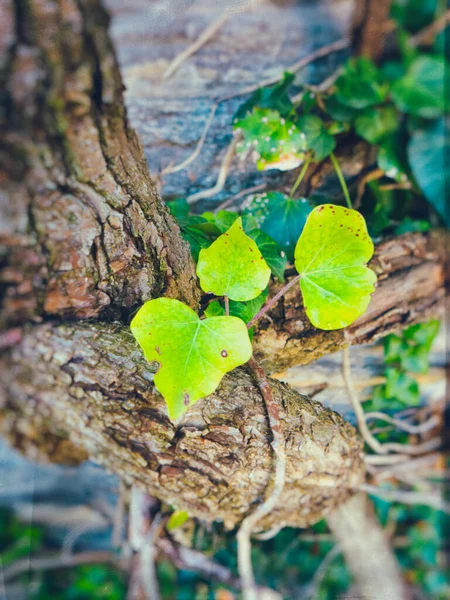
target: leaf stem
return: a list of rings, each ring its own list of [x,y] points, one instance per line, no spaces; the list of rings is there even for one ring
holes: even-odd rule
[[[257,314],[255,315],[247,325],[248,330],[265,314],[266,314],[271,307],[278,302],[279,299],[292,287],[300,280],[300,275],[297,275],[282,288],[274,297],[267,301]]]
[[[229,300],[228,296],[225,295],[224,297],[225,313],[226,316],[229,316]]]
[[[307,158],[304,163],[298,176],[297,179],[292,187],[290,192],[289,194],[289,198],[291,198],[299,186],[302,181],[311,162],[311,157],[307,157]]]
[[[338,161],[334,153],[330,153],[330,158],[332,162],[343,191],[344,195],[348,208],[353,209],[352,204],[349,192],[341,169]]]

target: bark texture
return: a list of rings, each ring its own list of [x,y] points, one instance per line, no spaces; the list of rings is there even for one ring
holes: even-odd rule
[[[2,363],[4,373],[1,427],[12,443],[34,453],[33,433],[44,431],[65,438],[92,458],[120,475],[127,482],[140,485],[159,498],[198,517],[208,520],[223,520],[230,528],[237,523],[263,499],[271,480],[272,464],[267,417],[259,389],[250,372],[243,367],[225,377],[217,392],[193,406],[176,426],[170,422],[164,402],[153,386],[153,367],[146,362],[127,329],[120,325],[81,323],[77,325],[44,325],[31,327],[25,331],[23,340]],[[287,455],[287,483],[277,509],[262,523],[266,526],[277,525],[305,526],[315,522],[351,495],[363,478],[362,446],[352,426],[336,413],[272,380],[273,393],[280,410]]]
[[[32,2],[1,0],[1,12],[5,17],[5,32],[0,49],[2,108],[0,155],[2,190],[2,244],[6,249],[2,254],[3,267],[1,278],[4,297],[1,323],[10,325],[27,319],[48,316],[75,318],[120,315],[122,309],[132,309],[144,300],[164,294],[176,297],[195,307],[199,298],[194,269],[187,246],[181,239],[177,228],[151,182],[141,144],[128,125],[122,94],[122,82],[107,31],[108,17],[97,1],[91,0],[36,0]]]
[[[385,47],[386,36],[393,30],[393,22],[389,19],[392,0],[356,0],[352,28],[352,45],[353,53],[367,56],[374,60],[379,59]]]

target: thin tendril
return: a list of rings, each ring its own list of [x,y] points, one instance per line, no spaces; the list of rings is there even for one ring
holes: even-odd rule
[[[352,209],[352,204],[349,193],[343,174],[336,157],[333,152],[332,154],[331,152],[330,157],[342,188],[348,208]]]
[[[291,190],[289,194],[289,198],[291,198],[299,186],[303,179],[305,175],[311,161],[311,157],[308,157],[305,162],[300,172],[298,177]]]

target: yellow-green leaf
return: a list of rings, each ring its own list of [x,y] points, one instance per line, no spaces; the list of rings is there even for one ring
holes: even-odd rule
[[[209,248],[200,251],[197,269],[197,274],[200,280],[200,285],[205,292],[214,294],[218,296],[228,296],[231,300],[242,301],[248,301],[258,296],[266,287],[269,281],[271,272],[255,242],[244,232],[240,216],[227,231],[213,242]]]
[[[171,420],[176,420],[196,401],[214,392],[218,386],[224,374],[249,360],[252,354],[252,350],[246,326],[242,320],[236,317],[226,316],[213,317],[201,320],[193,310],[175,299],[160,298],[145,303],[136,314],[130,325],[133,334],[143,350],[147,360],[160,362],[160,367],[154,378],[155,386],[165,399]]]
[[[364,313],[370,301],[376,279],[375,273],[366,266],[373,254],[374,246],[368,234],[364,218],[357,211],[329,204],[314,208],[309,216],[295,250],[295,266],[301,277],[300,282],[306,313],[314,326],[321,329],[332,330],[346,327]]]
[[[189,514],[185,511],[179,510],[175,510],[171,515],[167,523],[166,527],[169,532],[180,527],[189,519]]]

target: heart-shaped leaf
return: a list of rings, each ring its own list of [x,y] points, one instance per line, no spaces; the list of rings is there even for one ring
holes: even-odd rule
[[[205,292],[214,294],[218,296],[228,296],[231,300],[244,301],[250,300],[258,296],[266,287],[269,281],[271,272],[255,242],[243,231],[242,219],[238,218],[228,230],[213,242],[209,248],[200,251],[197,269],[197,274],[200,280],[200,285]]]
[[[253,353],[246,326],[240,318],[227,316],[213,317],[201,320],[193,310],[175,299],[160,298],[145,303],[133,318],[130,326],[133,334],[143,350],[147,361],[157,361],[161,365],[154,378],[155,385],[166,401],[170,418],[175,421],[196,401],[214,392],[218,386],[224,374],[248,361]]]
[[[308,219],[295,249],[295,266],[301,277],[300,282],[306,313],[314,326],[321,329],[332,330],[346,327],[364,313],[369,303],[376,279],[376,274],[365,265],[373,255],[374,246],[368,234],[364,218],[357,211],[329,204],[314,208]]]

